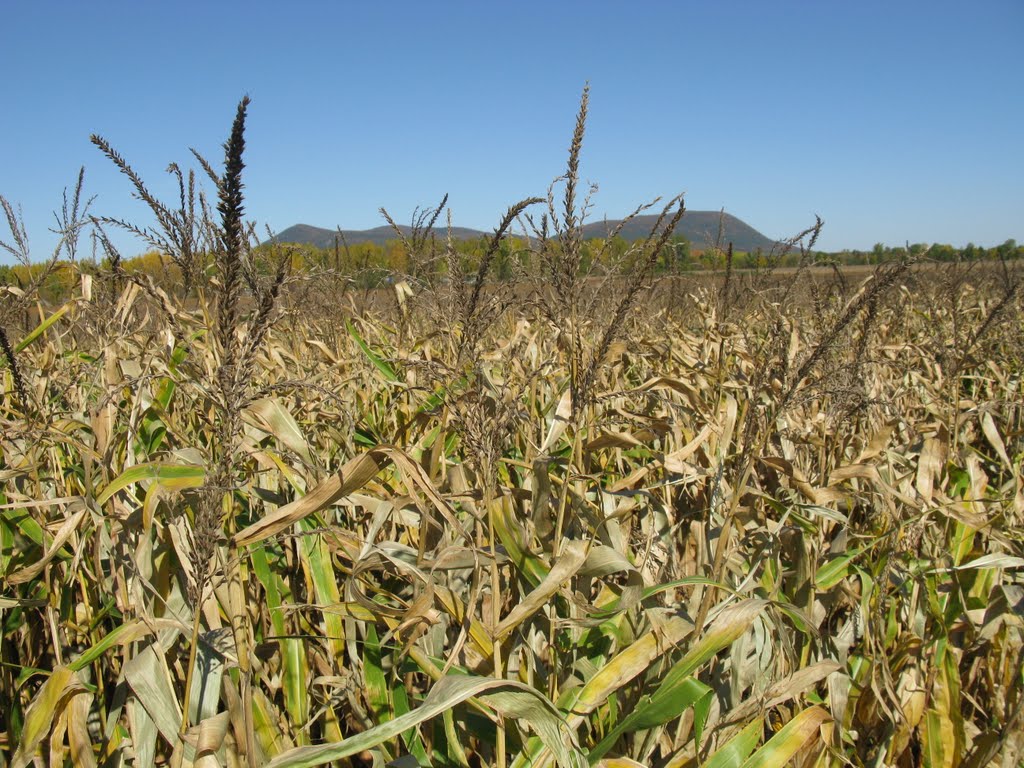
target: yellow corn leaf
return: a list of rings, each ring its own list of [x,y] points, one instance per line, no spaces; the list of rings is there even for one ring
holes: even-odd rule
[[[68,717],[67,732],[72,763],[77,768],[95,768],[97,763],[88,729],[88,723],[90,706],[94,698],[93,694],[86,692],[82,692],[73,695],[67,708]]]
[[[50,732],[55,719],[61,714],[69,695],[85,690],[76,675],[68,666],[57,666],[40,688],[28,708],[22,732],[22,740],[11,762],[11,768],[26,768],[33,760],[37,746]]]
[[[818,683],[843,667],[835,660],[822,660],[796,671],[787,677],[771,685],[761,697],[748,699],[729,712],[725,719],[727,723],[741,722],[758,711],[772,708],[814,689]]]
[[[927,699],[927,692],[924,686],[924,677],[920,668],[909,664],[901,673],[895,688],[898,693],[900,706],[903,715],[902,719],[895,719],[895,728],[888,754],[888,762],[895,764],[897,760],[909,744],[914,732],[924,716]]]
[[[692,624],[678,617],[672,617],[656,629],[650,631],[613,658],[592,677],[582,689],[567,720],[574,729],[582,722],[584,716],[605,702],[611,694],[645,671],[655,659],[676,646],[692,630]],[[724,609],[706,631],[677,665],[680,674],[690,674],[717,653],[740,637],[751,625],[767,602],[759,599],[750,599]]]
[[[949,719],[937,710],[929,709],[926,713],[924,719],[924,726],[923,763],[926,768],[951,768],[954,764],[954,747],[953,726]]]
[[[831,715],[823,707],[813,706],[801,712],[776,733],[773,737],[742,764],[742,768],[780,768],[786,765],[795,754],[817,738],[821,738],[821,726],[831,721]]]

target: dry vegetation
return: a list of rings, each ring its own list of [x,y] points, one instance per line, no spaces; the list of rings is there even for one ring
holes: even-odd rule
[[[140,230],[178,262],[199,296],[174,297],[116,266],[105,276],[82,275],[79,294],[58,308],[37,304],[30,286],[0,293],[0,765],[498,766],[1013,766],[1024,756],[1024,581],[1024,420],[1021,273],[1015,264],[888,264],[869,274],[732,274],[651,285],[652,268],[683,205],[671,200],[648,241],[635,243],[612,280],[599,286],[580,269],[580,229],[588,204],[576,187],[586,113],[585,93],[565,173],[544,198],[514,204],[498,225],[493,248],[518,219],[531,234],[522,283],[484,287],[491,261],[465,266],[429,231],[445,204],[419,217],[413,275],[395,283],[388,308],[354,294],[336,276],[293,282],[284,252],[256,258],[242,218],[243,100],[229,140],[222,175],[201,161],[217,192],[216,215],[182,173],[180,209],[164,207],[102,138],[96,141],[155,211],[158,231]],[[65,247],[86,223],[79,188],[65,209]],[[26,257],[16,219],[5,201],[15,252]],[[808,255],[821,222],[791,243]],[[430,280],[437,259],[447,259],[450,280]]]

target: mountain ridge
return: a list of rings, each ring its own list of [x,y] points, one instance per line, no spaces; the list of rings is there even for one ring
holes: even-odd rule
[[[715,211],[687,211],[675,230],[675,234],[685,236],[695,248],[707,248],[715,243],[721,226],[720,245],[732,242],[736,251],[770,250],[777,243],[734,215]],[[310,245],[325,249],[334,248],[337,231],[300,223],[286,228],[275,236],[276,242]],[[388,224],[365,230],[342,230],[344,241],[350,245],[368,242],[380,245],[397,238],[394,231]],[[647,237],[658,216],[649,214],[637,216],[622,227],[620,236],[629,241]],[[584,224],[583,235],[585,239],[604,237],[620,223],[622,219],[608,219]],[[470,239],[490,235],[490,232],[462,227],[452,227],[454,239]],[[434,227],[440,236],[446,236],[446,228]],[[399,227],[408,238],[411,228],[407,226]]]

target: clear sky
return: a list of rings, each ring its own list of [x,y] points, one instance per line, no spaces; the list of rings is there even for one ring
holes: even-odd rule
[[[821,215],[826,224],[819,246],[829,250],[920,242],[991,245],[1024,237],[1024,1],[910,1],[593,2],[320,2],[101,0],[67,2],[0,0],[0,65],[6,76],[0,125],[0,195],[21,206],[36,260],[43,259],[55,243],[53,213],[83,164],[94,213],[152,223],[123,176],[88,141],[94,131],[109,139],[162,198],[174,198],[175,188],[165,169],[170,161],[191,166],[190,146],[218,164],[238,100],[250,94],[245,181],[248,216],[278,231],[296,223],[364,230],[381,224],[380,205],[406,223],[416,207],[435,204],[447,191],[455,224],[490,230],[510,203],[540,193],[562,172],[582,86],[591,83],[591,106],[581,176],[600,185],[593,216],[618,217],[650,197],[685,192],[691,211],[724,208],[772,238],[793,235]],[[122,234],[117,242],[128,255],[144,246]]]

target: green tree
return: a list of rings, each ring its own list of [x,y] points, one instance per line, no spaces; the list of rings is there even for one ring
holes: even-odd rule
[[[1013,258],[1018,250],[1018,247],[1015,239],[1009,239],[995,248],[996,254],[1000,259],[1009,259]]]
[[[957,251],[951,244],[933,244],[929,252],[929,256],[934,260],[944,262],[954,261],[957,256]]]

